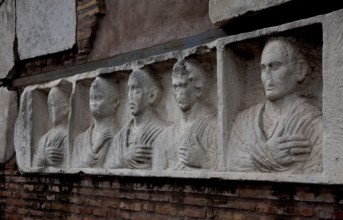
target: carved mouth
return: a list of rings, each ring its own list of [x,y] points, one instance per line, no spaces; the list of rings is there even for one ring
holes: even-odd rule
[[[133,103],[129,103],[129,108],[131,109],[135,108],[135,104]]]
[[[276,87],[272,84],[268,85],[267,84],[266,90],[269,91],[274,89]]]

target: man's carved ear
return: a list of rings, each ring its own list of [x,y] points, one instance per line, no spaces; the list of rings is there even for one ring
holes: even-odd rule
[[[305,78],[308,72],[308,66],[306,62],[306,61],[301,59],[301,60],[298,61],[298,65],[297,68],[298,66],[297,76],[297,80],[299,83],[303,81],[304,81]]]
[[[196,96],[198,98],[200,98],[202,96],[203,92],[200,88],[195,88]]]
[[[119,97],[116,97],[113,101],[113,108],[116,109],[117,109],[120,103],[120,101]]]
[[[154,88],[151,88],[150,91],[149,95],[149,99],[148,99],[150,104],[153,105],[157,103],[159,95],[159,93],[158,89]]]

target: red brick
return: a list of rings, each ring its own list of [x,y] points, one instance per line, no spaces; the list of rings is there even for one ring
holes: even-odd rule
[[[47,195],[47,197],[46,197],[48,201],[51,201],[56,200],[56,196],[54,195]]]
[[[219,215],[218,213],[217,219],[224,220],[245,220],[247,219],[245,215],[242,213],[235,213],[229,210],[220,210]]]
[[[333,215],[334,215],[334,211],[333,207],[317,207],[316,209],[315,207],[314,213],[315,211],[315,216],[322,219],[332,219]]]
[[[43,203],[41,206],[42,209],[47,209],[47,210],[51,209],[51,203]]]
[[[206,198],[192,197],[187,197],[187,195],[184,199],[184,203],[187,204],[201,206],[206,206],[208,204],[208,200]]]
[[[169,201],[170,195],[166,194],[154,194],[151,196],[151,200],[154,201],[161,201],[165,202]]]
[[[111,188],[111,182],[107,180],[105,181],[100,181],[99,183],[99,187],[102,189],[107,188]]]
[[[15,199],[9,198],[11,199],[7,199],[7,205],[22,206],[23,206],[23,200],[19,199]]]
[[[99,196],[101,196],[113,198],[116,196],[117,192],[115,190],[109,189],[96,189],[94,193],[94,195]]]
[[[131,215],[130,219],[135,220],[153,220],[151,219],[156,220],[166,220],[164,219],[172,220],[173,218],[169,216],[166,219],[166,216],[160,216],[155,214],[153,215],[149,213],[131,213]],[[179,219],[181,218],[176,218]]]
[[[53,202],[51,205],[51,209],[58,210],[62,210],[64,207],[64,205],[56,202]]]
[[[101,207],[102,205],[102,200],[98,199],[94,199],[90,198],[88,199],[87,200],[87,204],[90,206]]]
[[[245,200],[238,199],[234,200],[230,200],[224,205],[214,206],[217,207],[221,207],[225,208],[225,207],[239,210],[248,211],[255,211],[257,206],[256,202],[252,202],[249,200]]]
[[[274,195],[274,191],[267,189],[261,189],[249,188],[239,189],[239,196],[242,197],[253,198],[270,199],[277,199],[279,198]]]
[[[272,204],[268,202],[260,202],[256,204],[256,211],[258,212],[262,212],[268,214],[272,214],[274,209],[273,208]]]
[[[130,213],[125,211],[120,211],[119,214],[120,218],[125,219],[130,219],[131,217],[130,218]],[[113,217],[118,217],[116,216],[110,216]]]
[[[104,209],[99,208],[95,208],[94,210],[93,208],[93,215],[101,217],[106,217],[107,215],[107,211]]]
[[[154,211],[154,207],[156,207],[151,203],[145,202],[144,204],[143,202],[142,209],[144,211],[149,212],[153,212]]]
[[[8,191],[2,191],[1,193],[0,191],[0,195],[6,197],[11,197],[12,196],[12,192]]]
[[[31,210],[29,211],[31,215],[38,216],[44,216],[45,213],[42,211],[35,210]]]
[[[154,211],[157,213],[164,215],[175,215],[177,214],[177,210],[175,206],[176,205],[168,204],[156,204],[155,207]]]
[[[94,195],[94,189],[92,188],[80,188],[78,191],[79,194],[84,195]]]
[[[183,208],[180,212],[179,210],[179,215],[182,216],[184,216],[196,218],[205,218],[206,216],[206,210],[204,208],[190,207],[185,207],[187,208]]]
[[[73,215],[69,216],[65,219],[70,220],[82,220],[83,218],[84,217]]]
[[[135,211],[141,211],[142,209],[142,204],[138,202],[132,202],[126,201],[128,202],[120,202],[119,207],[121,209]]]
[[[54,192],[60,192],[60,190],[59,186],[55,186],[57,185],[53,186],[49,186],[49,191]]]
[[[29,191],[33,191],[34,189],[34,185],[30,184],[24,184],[24,189]]]
[[[334,217],[334,219],[343,219],[343,211],[335,211],[333,215]]]
[[[29,210],[25,208],[20,208],[15,211],[21,215],[25,215],[30,212],[29,211]]]
[[[122,193],[118,193],[116,196],[117,198],[124,199],[134,199],[135,193],[133,192],[120,192]]]
[[[119,203],[117,200],[111,199],[109,200],[104,200],[103,202],[103,206],[106,207],[113,208],[117,208]]]
[[[78,25],[78,29],[81,29],[85,27],[95,27],[97,24],[97,17],[93,16],[92,17],[88,17],[84,19],[79,20]]]
[[[14,183],[10,183],[9,185],[8,183],[8,189],[13,189],[18,190],[22,188],[23,187],[19,184]]]
[[[77,39],[78,41],[80,40],[84,40],[90,38],[92,34],[92,29],[90,28],[86,28],[82,31],[78,31],[77,35]]]
[[[70,198],[70,203],[79,205],[83,205],[85,202],[85,200],[78,197],[74,197]]]
[[[78,209],[80,214],[85,215],[89,215],[93,213],[93,209],[85,207],[80,208]]]

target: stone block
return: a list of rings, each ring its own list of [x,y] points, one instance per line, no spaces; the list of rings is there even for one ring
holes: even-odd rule
[[[15,36],[15,1],[2,1],[0,4],[0,26],[2,30],[0,33],[0,61],[1,59],[0,68],[0,78],[2,78],[6,77],[8,73],[12,68],[14,65],[14,55],[13,51]]]
[[[252,14],[258,11],[280,5],[288,2],[295,1],[293,0],[261,0],[257,1],[253,0],[210,0],[209,7],[209,17],[213,24],[220,25],[233,19],[246,14],[250,13]]]
[[[21,60],[49,54],[63,51],[69,49],[71,49],[76,42],[76,4],[75,0],[62,0],[58,1],[50,0],[19,0],[16,2],[17,18],[17,24],[16,29],[18,41],[18,48],[19,56]]]
[[[8,161],[12,157],[14,153],[14,145],[13,134],[15,119],[17,116],[18,111],[17,98],[17,94],[13,91],[9,91],[5,88],[0,88],[0,102],[1,100],[0,120],[1,124],[0,129],[0,138],[1,142],[0,146],[0,163],[4,163]]]

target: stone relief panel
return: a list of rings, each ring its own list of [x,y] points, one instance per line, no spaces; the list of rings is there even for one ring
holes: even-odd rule
[[[106,156],[113,137],[118,131],[120,127],[117,117],[118,109],[121,103],[120,87],[119,80],[113,77],[103,76],[98,76],[92,81],[90,86],[86,85],[89,81],[78,83],[75,96],[73,100],[73,105],[78,111],[73,113],[74,121],[74,130],[82,130],[82,133],[78,133],[73,142],[71,165],[71,167],[102,167],[105,161]],[[85,126],[81,122],[82,120],[86,124],[86,130],[81,129]]]
[[[36,86],[25,89],[21,97],[21,105],[15,127],[15,145],[18,161],[18,166],[23,170],[31,168],[40,170],[46,168],[51,167],[59,169],[67,167],[68,163],[68,121],[70,109],[70,99],[72,88],[72,83],[65,80],[60,80],[49,87],[43,86]]]
[[[164,130],[157,139],[153,155],[153,170],[184,170],[203,169],[216,170],[218,163],[217,128],[216,111],[216,106],[209,100],[217,100],[209,91],[213,90],[216,91],[215,81],[216,77],[216,68],[215,57],[212,53],[201,57],[191,56],[185,58],[181,58],[173,65],[171,86],[174,99],[174,103],[177,107],[180,113],[180,117]]]
[[[66,167],[68,156],[68,126],[69,104],[70,97],[72,88],[70,83],[66,81],[61,81],[61,83],[51,88],[48,94],[47,99],[47,105],[48,113],[52,126],[44,135],[40,137],[37,145],[32,147],[35,148],[33,156],[32,163],[33,167],[45,167],[49,166],[56,167]]]
[[[343,134],[340,124],[339,110],[343,107],[336,94],[342,94],[340,81],[330,84],[332,75],[340,79],[341,69],[337,68],[328,69],[329,64],[340,65],[340,52],[334,55],[327,52],[327,45],[334,47],[338,41],[332,46],[328,40],[332,38],[328,31],[328,17],[321,16],[310,19],[223,38],[194,48],[158,55],[117,66],[106,67],[44,84],[27,87],[21,95],[20,109],[15,128],[15,146],[18,164],[21,172],[64,173],[84,173],[102,175],[153,176],[185,178],[220,178],[224,179],[324,183],[341,183],[340,170],[337,166],[341,160],[340,138]],[[63,120],[56,120],[51,107],[57,98],[63,107],[61,88],[69,88],[70,103],[67,110],[60,110]],[[56,121],[66,125],[60,129],[56,128]],[[63,157],[60,149],[65,144]]]
[[[321,51],[322,43],[320,27],[313,26],[276,35],[258,39],[254,39],[249,42],[235,43],[227,46],[228,53],[235,57],[237,65],[236,73],[242,82],[239,89],[243,95],[241,100],[237,102],[235,111],[239,111],[233,118],[233,122],[228,142],[226,156],[227,169],[231,171],[250,172],[271,172],[301,174],[315,173],[323,171],[322,150],[323,146],[322,142],[323,130],[321,107]],[[306,35],[310,31],[311,35]]]
[[[158,105],[162,95],[162,88],[156,76],[147,68],[134,70],[130,75],[127,83],[128,89],[128,95],[127,93],[129,111],[132,117],[121,129],[114,137],[108,156],[106,163],[106,168],[119,168],[142,169],[149,169],[151,166],[153,147],[156,138],[161,132],[165,123],[161,118],[156,110],[156,106]]]

